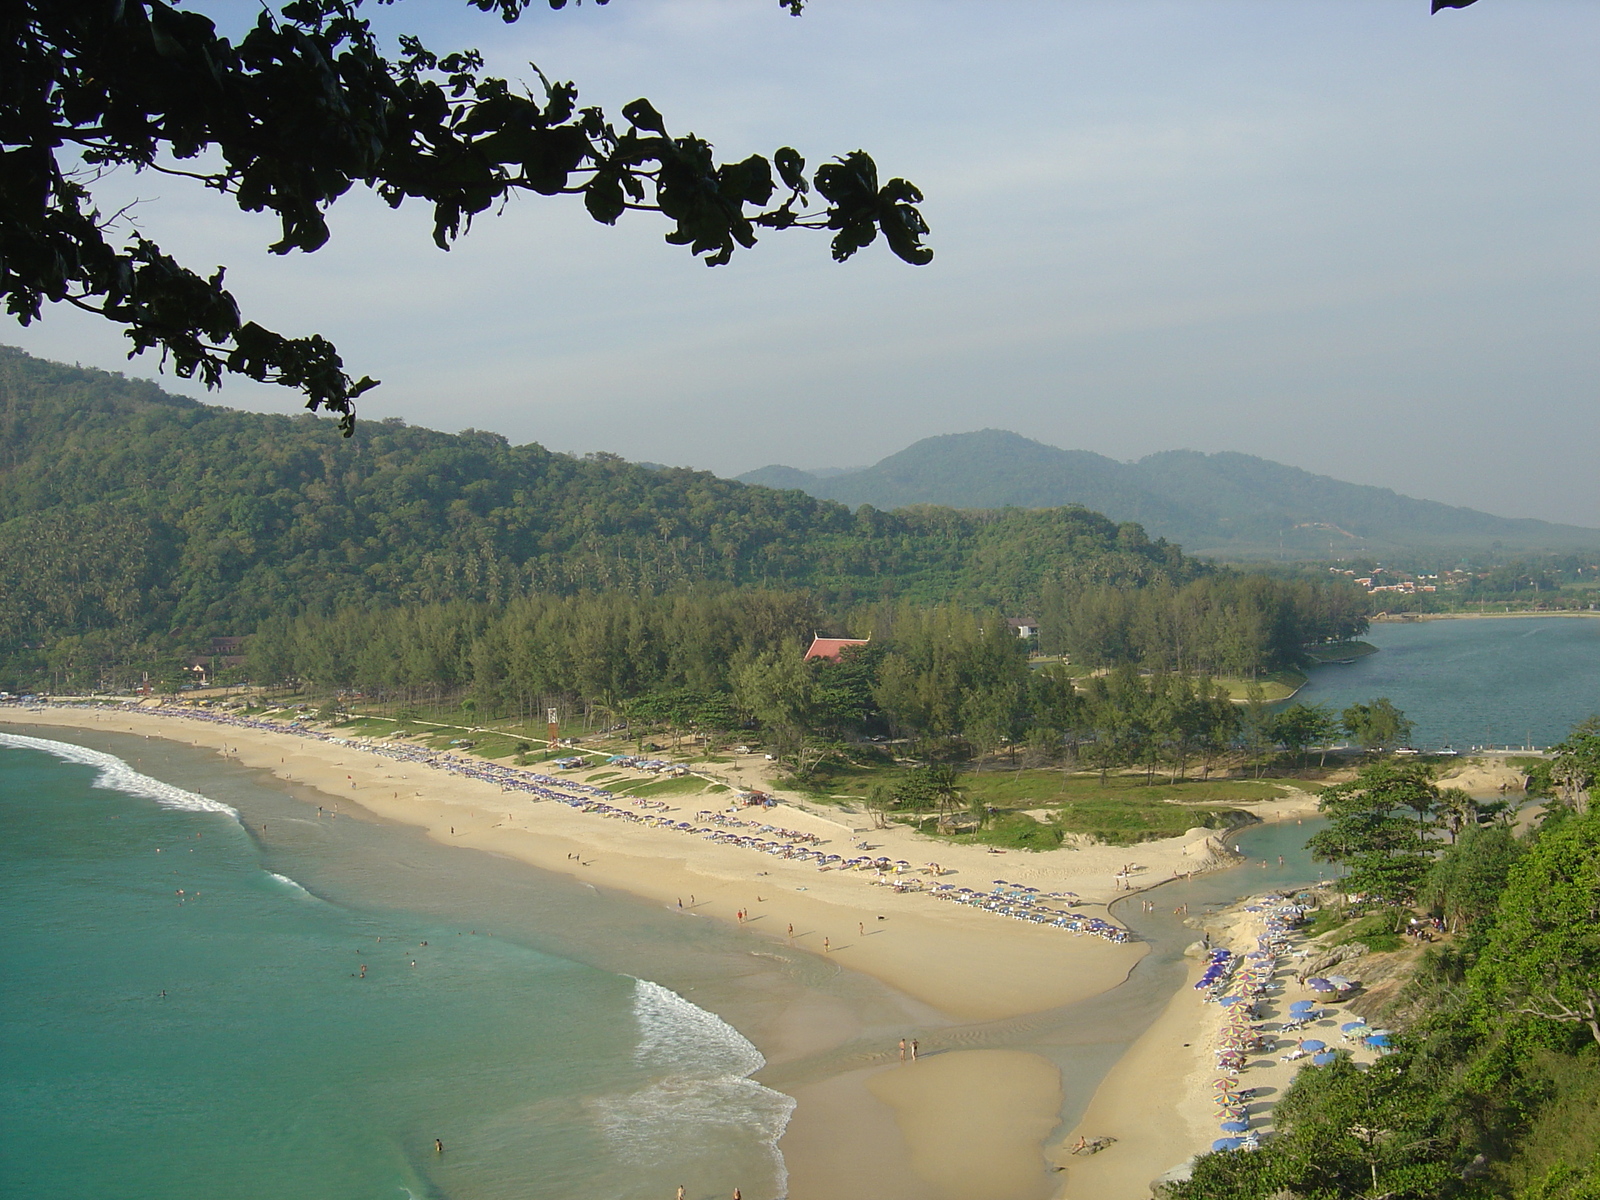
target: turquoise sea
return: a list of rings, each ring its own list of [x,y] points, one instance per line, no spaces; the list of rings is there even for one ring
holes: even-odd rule
[[[1543,748],[1562,739],[1576,722],[1600,710],[1600,617],[1510,617],[1378,623],[1365,638],[1381,651],[1346,665],[1333,664],[1314,669],[1296,701],[1327,704],[1337,710],[1386,695],[1416,723],[1414,744],[1420,748],[1530,745]]]
[[[693,1197],[727,1196],[736,1185],[753,1200],[784,1194],[783,1162],[775,1149],[793,1102],[747,1077],[763,1064],[754,1046],[719,1018],[667,987],[593,965],[608,954],[661,965],[660,977],[712,983],[749,973],[748,959],[707,923],[617,913],[595,892],[480,855],[474,873],[408,830],[371,821],[329,817],[218,756],[156,741],[109,735],[122,757],[66,742],[0,733],[0,895],[5,903],[0,981],[0,1194],[39,1200],[407,1197],[526,1198],[664,1197],[683,1181]],[[592,956],[562,952],[603,928],[625,931]]]

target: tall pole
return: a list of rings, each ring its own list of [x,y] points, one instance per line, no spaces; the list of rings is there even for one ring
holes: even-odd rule
[[[559,730],[558,709],[550,706],[547,710],[548,732],[548,742],[550,750],[554,751],[558,748]]]

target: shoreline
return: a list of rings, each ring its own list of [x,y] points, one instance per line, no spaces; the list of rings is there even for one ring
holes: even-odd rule
[[[937,1015],[925,1028],[1023,1019],[1121,987],[1147,947],[1072,935],[918,895],[898,896],[854,873],[829,872],[675,833],[621,823],[503,792],[492,784],[377,755],[357,741],[338,742],[183,718],[179,712],[74,706],[0,712],[0,723],[151,736],[213,750],[327,798],[421,830],[435,841],[505,857],[672,909],[683,899],[685,916],[709,917],[873,977]],[[890,1041],[866,1063],[795,1087],[798,1109],[783,1142],[796,1200],[834,1195],[840,1186],[866,1184],[885,1197],[997,1200],[1044,1195],[1048,1177],[1043,1145],[1062,1117],[1061,1077],[1054,1062],[1025,1050],[949,1047],[902,1067]],[[1151,865],[1137,869],[1154,884],[1158,867],[1170,878],[1233,864],[1209,830],[1206,838],[1001,857],[968,847],[938,847],[950,878],[988,885],[987,875],[1077,883],[1087,905],[1104,904],[1121,893],[1113,874],[1135,856]],[[773,1061],[758,1078],[823,1044],[840,1045],[836,1016],[813,1004],[809,1013],[785,1011],[760,1032],[761,1049]],[[916,835],[904,830],[862,831],[786,806],[766,819],[846,840],[862,834],[909,852]],[[959,1117],[974,1101],[1004,1118],[969,1130]],[[947,1148],[958,1138],[974,1169],[952,1177]],[[848,1150],[853,1141],[872,1153],[866,1161]],[[1289,797],[1268,807],[1292,808]]]
[[[1579,609],[1543,611],[1527,610],[1496,612],[1457,612],[1401,614],[1380,614],[1371,618],[1372,622],[1403,624],[1437,620],[1467,619],[1550,618],[1600,618],[1600,611]]]

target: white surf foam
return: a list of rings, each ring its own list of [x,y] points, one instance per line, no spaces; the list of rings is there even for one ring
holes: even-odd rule
[[[766,1065],[758,1049],[720,1017],[697,1006],[680,995],[652,981],[636,980],[633,1008],[640,1030],[640,1040],[635,1050],[635,1060],[643,1066],[671,1071],[703,1074],[748,1076]]]
[[[731,1139],[752,1136],[770,1158],[777,1197],[786,1194],[787,1172],[778,1144],[795,1106],[795,1100],[748,1077],[766,1064],[759,1050],[728,1023],[661,985],[636,979],[633,1008],[640,1032],[634,1060],[659,1077],[639,1091],[596,1101],[593,1108],[602,1130],[624,1156],[642,1163],[660,1162],[670,1157],[715,1153]]]
[[[314,898],[308,890],[296,880],[277,872],[267,871],[268,876],[283,884],[298,894]]]
[[[152,799],[161,807],[173,810],[224,814],[238,820],[238,811],[226,804],[144,775],[116,756],[69,743],[0,732],[0,746],[39,750],[66,761],[97,767],[99,771],[93,786]]]

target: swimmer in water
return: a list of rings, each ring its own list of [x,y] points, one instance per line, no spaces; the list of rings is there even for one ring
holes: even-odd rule
[[[444,1151],[441,1139],[435,1138],[435,1152],[441,1155]]]

